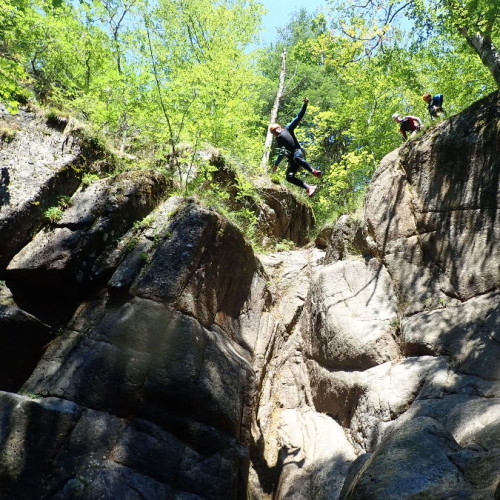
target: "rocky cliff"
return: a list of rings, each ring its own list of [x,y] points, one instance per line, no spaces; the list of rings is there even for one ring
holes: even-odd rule
[[[393,151],[381,163],[368,190],[362,221],[344,217],[322,237],[322,248],[304,245],[288,251],[256,255],[239,230],[219,214],[193,200],[170,195],[171,186],[164,176],[144,170],[110,175],[112,158],[84,135],[27,112],[0,118],[17,133],[0,143],[0,331],[2,344],[0,370],[0,497],[8,499],[151,499],[170,498],[341,499],[492,498],[500,497],[500,277],[498,203],[500,196],[500,96],[497,92]],[[301,246],[313,221],[311,211],[283,188],[265,189],[255,210],[269,236],[290,238]],[[213,157],[222,185],[232,181],[218,159]],[[58,217],[46,221],[46,209],[58,205]],[[101,179],[85,183],[85,174],[98,172]]]

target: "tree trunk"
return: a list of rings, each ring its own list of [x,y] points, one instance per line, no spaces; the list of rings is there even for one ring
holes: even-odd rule
[[[284,48],[281,55],[281,68],[280,72],[278,89],[274,103],[271,111],[270,118],[270,124],[276,122],[278,111],[279,106],[282,96],[284,92],[284,87],[286,71],[286,49]],[[267,133],[264,146],[264,151],[263,156],[261,162],[261,168],[265,170],[268,164],[273,136],[268,129]]]
[[[471,36],[466,28],[460,28],[460,32],[466,39],[468,43],[476,52],[485,66],[489,69],[498,87],[500,88],[500,53],[492,42],[490,37],[482,33],[477,33]]]

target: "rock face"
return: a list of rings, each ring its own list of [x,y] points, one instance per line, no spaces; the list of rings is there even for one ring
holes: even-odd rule
[[[18,122],[19,132],[11,143],[0,143],[0,280],[0,498],[10,499],[239,499],[393,499],[440,498],[495,499],[500,493],[500,308],[498,242],[500,95],[495,93],[385,157],[368,191],[362,220],[344,217],[317,237],[318,246],[256,256],[241,232],[218,213],[192,200],[169,195],[169,183],[159,174],[144,171],[116,175],[80,186],[81,173],[95,168],[81,136],[50,128],[30,114],[4,118]],[[283,188],[262,189],[257,213],[269,238],[286,237],[303,246],[313,221],[312,212]],[[71,197],[58,220],[44,225],[42,212],[63,194]],[[234,176],[223,168],[213,176],[229,193]],[[59,183],[61,172],[71,171],[71,181]],[[17,188],[28,177],[26,191]],[[15,161],[15,147],[24,151]],[[27,145],[40,140],[39,150]]]
[[[112,160],[96,142],[77,131],[64,133],[59,130],[60,124],[54,125],[50,120],[44,119],[31,112],[22,112],[15,116],[10,115],[0,102],[0,121],[12,130],[13,138],[10,142],[1,141],[0,146],[0,242],[0,268],[5,267],[13,256],[30,241],[31,237],[42,226],[43,212],[51,206],[55,206],[60,196],[70,196],[76,191],[85,172],[102,172],[108,169]]]
[[[158,227],[154,240],[149,239],[151,227],[130,229],[135,234],[123,236],[126,242],[135,241],[136,248],[128,243],[102,266],[108,271],[113,270],[108,286],[82,302],[70,322],[51,343],[20,392],[37,398],[32,400],[3,393],[20,434],[27,437],[18,441],[9,436],[13,451],[3,456],[3,495],[8,498],[39,498],[49,495],[59,498],[94,498],[108,492],[110,498],[134,498],[139,491],[148,498],[189,495],[212,498],[243,495],[248,458],[248,418],[253,374],[248,345],[253,340],[241,327],[238,317],[243,308],[251,315],[248,297],[264,288],[262,273],[251,249],[237,230],[218,215],[183,199],[171,199],[157,207],[152,215]],[[55,248],[65,247],[40,234],[41,244],[35,238],[32,243],[45,258],[25,257],[32,252],[28,245],[7,270],[8,281],[18,279],[21,267],[30,279],[32,269],[37,270],[33,286],[40,282],[53,280],[53,262],[59,263],[56,271],[64,271],[65,279],[77,281],[74,259],[53,258]],[[44,458],[40,458],[41,437],[57,436]],[[29,430],[34,425],[44,425],[44,431],[37,434]],[[135,254],[137,246],[143,250],[139,257]],[[116,216],[120,218],[120,208],[114,207]],[[228,274],[227,269],[239,270]]]
[[[253,432],[255,454],[249,488],[253,498],[334,499],[378,499],[453,498],[496,499],[500,491],[500,442],[498,432],[500,417],[499,269],[500,133],[500,95],[495,93],[386,156],[375,173],[366,198],[362,221],[344,217],[317,237],[317,245],[324,250],[323,256],[310,257],[299,267],[286,255],[275,270],[263,261],[270,276],[294,275],[293,280],[273,279],[279,289],[276,295],[290,307],[297,302],[296,312],[281,313],[283,305],[276,304],[275,318],[282,318],[269,335],[273,354],[265,353],[265,369],[256,373],[261,379]],[[291,328],[287,326],[286,317],[295,317]]]
[[[304,204],[294,196],[290,196],[290,191],[284,187],[271,184],[268,179],[257,179],[253,185],[259,196],[255,199],[244,193],[239,185],[240,181],[235,170],[231,168],[217,150],[210,150],[205,152],[209,164],[216,168],[212,173],[212,180],[229,195],[230,203],[233,210],[245,209],[254,213],[257,218],[257,231],[264,240],[273,239],[288,239],[301,246],[308,242],[307,235],[315,225],[314,215],[309,205]]]

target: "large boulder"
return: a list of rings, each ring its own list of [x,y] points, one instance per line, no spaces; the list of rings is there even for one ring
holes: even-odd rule
[[[307,362],[314,403],[316,410],[331,416],[345,428],[349,430],[349,434],[358,451],[371,451],[375,449],[385,431],[391,427],[396,418],[406,413],[419,394],[421,387],[426,380],[447,366],[445,359],[426,356],[408,358],[390,362],[362,371],[348,371],[330,370],[311,360]]]
[[[96,140],[83,133],[81,129],[67,129],[59,124],[55,127],[51,121],[33,112],[21,110],[15,115],[8,113],[0,102],[0,122],[12,131],[12,140],[0,142],[0,239],[0,273],[16,253],[27,244],[43,222],[43,214],[49,207],[57,205],[60,196],[71,196],[79,186],[82,176],[87,172],[101,173],[109,169],[114,160]]]
[[[353,447],[341,426],[326,415],[313,411],[288,409],[283,411],[280,422],[280,432],[282,437],[279,461],[281,472],[275,493],[275,498],[290,499],[327,498],[338,498],[351,463],[355,460],[356,455]]]
[[[351,427],[365,453],[355,461],[347,477],[341,498],[352,499],[403,498],[494,498],[499,478],[497,424],[500,414],[498,379],[500,351],[498,347],[499,303],[498,289],[500,282],[498,259],[500,180],[499,146],[500,94],[496,92],[386,156],[374,176],[366,197],[364,234],[390,276],[397,298],[398,317],[397,336],[402,355],[411,356],[419,365],[428,358],[431,369],[421,370],[409,385],[388,372],[389,379],[377,379],[374,368],[355,374],[330,371],[313,364],[309,370],[320,389],[316,399],[317,406],[331,412]],[[384,408],[396,409],[398,405],[387,403],[384,394],[401,394],[401,385],[408,391],[391,417]],[[371,431],[369,422],[374,418],[381,422]],[[390,390],[383,390],[388,381],[396,385]],[[345,397],[347,410],[339,403]]]
[[[164,412],[170,412],[201,421],[219,428],[232,435],[239,435],[246,388],[251,376],[250,367],[222,332],[207,330],[196,320],[154,301],[137,297],[119,307],[104,304],[102,315],[89,329],[82,332],[68,332],[57,342],[53,342],[22,391],[43,396],[51,396],[76,402],[81,405],[120,415],[125,414],[138,415],[161,423]]]
[[[499,171],[500,167],[498,126],[500,119],[500,94],[496,92],[439,125],[418,139],[409,142],[384,158],[368,190],[365,207],[367,232],[376,243],[379,252],[396,282],[401,299],[408,312],[421,310],[430,304],[435,308],[440,300],[458,299],[465,300],[496,288],[500,280],[498,240],[500,231],[498,212],[500,197]]]
[[[12,259],[7,268],[6,279],[49,290],[57,290],[67,295],[87,283],[90,279],[89,272],[95,260],[108,246],[113,245],[135,221],[139,221],[149,213],[157,203],[166,186],[164,176],[153,173],[127,173],[97,181],[86,187],[81,187],[70,200],[70,206],[65,210],[60,219],[42,230]]]
[[[107,499],[126,498],[205,498],[209,499],[236,498],[245,470],[239,466],[245,459],[245,449],[235,439],[199,422],[166,414],[164,419],[169,421],[171,433],[162,426],[126,415],[118,416],[80,406],[72,402],[55,398],[32,399],[7,393],[0,393],[2,408],[0,471],[1,497],[14,500],[43,498],[91,500],[97,498]]]
[[[487,380],[500,380],[500,334],[498,327],[500,320],[499,292],[493,292],[470,300],[466,302],[416,314],[403,320],[401,326],[403,346],[407,354],[445,354],[452,357],[455,361],[457,370],[462,373],[479,376]]]
[[[361,221],[349,215],[342,215],[333,226],[326,226],[321,230],[316,238],[315,243],[319,248],[326,248],[324,262],[326,264],[345,259],[351,256],[361,255],[366,258],[374,257],[377,253],[376,246],[371,247],[371,241],[368,240],[363,232]]]
[[[176,198],[161,204],[147,222],[137,226],[124,236],[122,245],[116,246],[93,263],[93,274],[110,276],[109,286],[82,303],[64,331],[52,342],[23,388],[22,393],[55,401],[73,402],[85,416],[68,439],[59,444],[58,460],[48,462],[42,477],[54,477],[54,484],[44,480],[40,490],[45,496],[57,483],[58,497],[92,498],[109,489],[109,496],[129,495],[132,487],[143,488],[147,498],[169,495],[197,495],[207,498],[236,498],[244,495],[248,465],[249,419],[253,382],[252,358],[256,332],[252,321],[239,325],[239,316],[252,317],[251,295],[264,291],[264,275],[243,236],[219,214],[202,208],[193,201]],[[25,459],[29,465],[38,452],[35,446],[26,450]],[[21,498],[21,493],[14,489],[12,498]],[[100,429],[106,433],[105,438],[95,433]],[[85,450],[96,450],[90,458]],[[16,482],[9,475],[7,482]]]
[[[380,499],[395,500],[406,498],[440,498],[438,492],[453,490],[459,485],[457,466],[449,459],[450,454],[458,452],[460,448],[449,433],[433,419],[422,417],[412,421],[410,425],[394,427],[371,455],[361,459],[359,463],[353,464],[352,471],[339,498],[347,500],[376,500]]]
[[[306,341],[308,356],[322,365],[337,369],[350,369],[354,370],[365,369],[399,357],[400,353],[395,337],[397,322],[397,301],[389,275],[384,267],[375,259],[366,262],[362,259],[339,261],[323,267],[314,278],[310,294],[310,332]]]
[[[209,163],[214,169],[211,173],[212,181],[229,194],[228,202],[234,211],[245,210],[254,213],[257,218],[256,236],[260,237],[263,241],[287,239],[299,245],[303,245],[308,242],[309,234],[314,227],[315,221],[313,210],[310,206],[291,193],[289,189],[278,185],[271,185],[268,178],[256,180],[254,191],[245,188],[246,179],[242,179],[242,174],[238,174],[217,150],[208,150],[204,153]]]
[[[315,219],[311,207],[292,195],[288,189],[281,187],[261,186],[259,190],[264,202],[260,207],[259,218],[259,226],[264,233],[271,237],[278,239],[286,238],[292,241],[299,245],[303,245],[308,242],[308,238],[309,232],[315,227]]]
[[[405,423],[399,423],[390,430],[373,453],[360,456],[352,465],[340,496],[342,500],[394,499],[419,498],[425,499],[444,498],[463,498],[478,500],[495,498],[495,489],[500,477],[500,448],[461,448],[444,426],[432,418],[422,416]]]

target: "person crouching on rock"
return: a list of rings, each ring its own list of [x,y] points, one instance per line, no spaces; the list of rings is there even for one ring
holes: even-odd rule
[[[306,111],[309,100],[304,97],[304,104],[296,117],[288,124],[284,127],[276,123],[269,126],[269,130],[276,139],[278,145],[283,151],[278,156],[271,171],[275,172],[282,159],[287,155],[288,165],[286,172],[286,180],[289,182],[306,190],[308,196],[312,196],[318,186],[309,185],[299,178],[295,176],[301,166],[318,178],[321,176],[321,171],[315,169],[304,159],[304,150],[300,145],[295,135],[294,130],[298,126]]]
[[[392,114],[392,119],[396,122],[400,124],[400,132],[402,136],[405,141],[407,140],[407,132],[410,132],[410,137],[414,136],[421,129],[423,125],[421,119],[415,116],[402,116],[396,113]]]
[[[425,93],[422,98],[427,104],[429,113],[432,120],[438,117],[439,114],[446,116],[446,112],[443,108],[443,102],[444,98],[443,94],[439,94],[433,95],[429,93]]]

